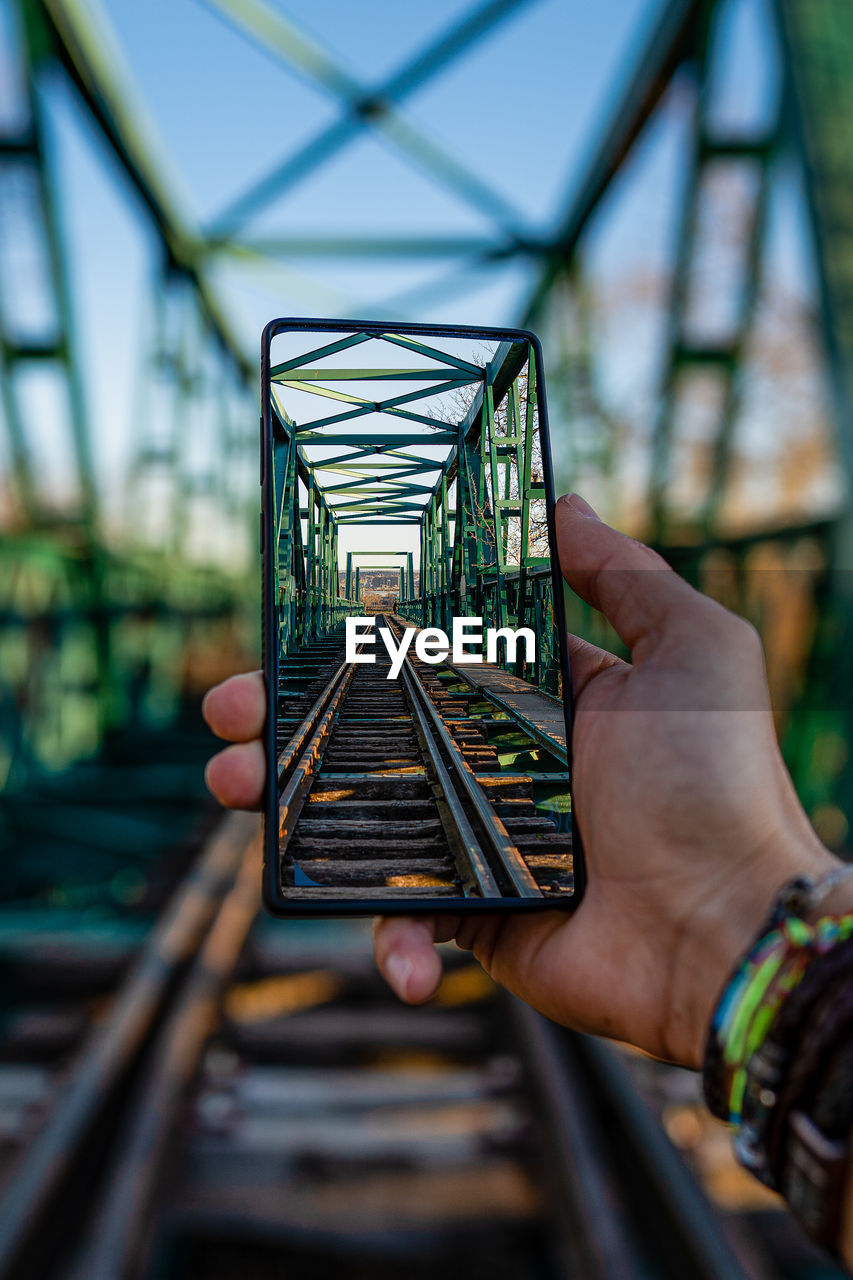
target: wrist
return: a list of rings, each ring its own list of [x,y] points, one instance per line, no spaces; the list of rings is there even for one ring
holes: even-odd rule
[[[816,838],[795,842],[784,836],[744,862],[717,894],[708,894],[684,923],[680,945],[676,948],[671,986],[672,1004],[669,1026],[674,1030],[671,1039],[671,1057],[696,1070],[701,1067],[711,1019],[723,992],[742,956],[755,940],[784,884],[798,876],[821,878],[840,866],[839,862]],[[848,882],[832,890],[832,909],[838,901],[842,910],[853,909],[853,884]]]

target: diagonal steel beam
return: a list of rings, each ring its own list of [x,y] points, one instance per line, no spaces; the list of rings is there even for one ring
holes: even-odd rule
[[[131,77],[109,23],[97,0],[26,0],[44,16],[48,36],[57,55],[119,163],[147,209],[164,248],[168,262],[190,279],[206,320],[245,381],[254,387],[256,376],[256,359],[248,354],[235,333],[204,270],[204,246],[163,177],[163,166],[151,126],[139,123],[147,117],[133,91]]]
[[[551,252],[524,308],[521,323],[526,327],[536,324],[551,287],[560,271],[572,257],[581,235],[615,176],[620,171],[658,103],[670,85],[673,74],[683,60],[693,55],[698,19],[708,0],[669,0],[647,39],[635,71],[624,87],[603,136],[596,137],[585,172],[579,183],[572,182],[563,220],[552,241]]]
[[[221,212],[209,230],[214,238],[233,235],[247,219],[325,163],[368,126],[376,130],[407,157],[497,225],[510,240],[523,239],[523,219],[510,203],[448,154],[402,114],[397,104],[512,13],[516,13],[532,0],[490,0],[440,36],[398,72],[373,88],[354,78],[291,21],[262,0],[200,0],[216,11],[256,44],[344,103],[346,114],[311,139]]]

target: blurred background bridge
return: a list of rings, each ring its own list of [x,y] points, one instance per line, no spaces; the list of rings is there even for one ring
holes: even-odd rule
[[[532,326],[543,338],[558,476],[618,525],[653,542],[684,575],[753,619],[764,636],[778,731],[800,795],[823,840],[846,853],[853,813],[853,201],[853,9],[843,0],[605,0],[591,7],[548,0],[442,0],[425,7],[316,0],[304,28],[296,6],[263,0],[1,0],[0,38],[0,952],[11,981],[3,1055],[77,1051],[93,1013],[91,984],[74,987],[77,1032],[23,1006],[19,976],[40,956],[44,991],[86,951],[103,991],[119,978],[201,845],[213,817],[203,798],[201,767],[213,747],[198,718],[200,696],[215,679],[258,663],[257,335],[273,314]],[[339,540],[339,573],[371,580],[358,533]],[[610,645],[602,621],[574,603],[571,626]],[[402,561],[391,594],[415,589],[413,565]]]

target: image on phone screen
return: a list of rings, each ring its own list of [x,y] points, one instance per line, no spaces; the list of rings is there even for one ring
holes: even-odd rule
[[[578,900],[582,877],[570,790],[570,694],[561,581],[554,548],[552,472],[541,356],[534,336],[521,331],[283,320],[266,326],[263,351],[264,637],[270,783],[266,814],[266,902],[274,911],[314,913],[570,906]]]

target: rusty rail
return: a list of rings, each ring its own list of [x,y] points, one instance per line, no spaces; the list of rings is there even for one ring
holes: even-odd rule
[[[151,1033],[181,970],[194,955],[233,881],[245,851],[258,828],[256,817],[236,813],[224,819],[173,896],[163,916],[153,928],[134,967],[118,991],[105,1021],[94,1030],[62,1087],[62,1093],[43,1126],[10,1175],[0,1202],[0,1277],[36,1275],[30,1259],[41,1254],[54,1210],[80,1162],[85,1160],[93,1132],[150,1041]]]

